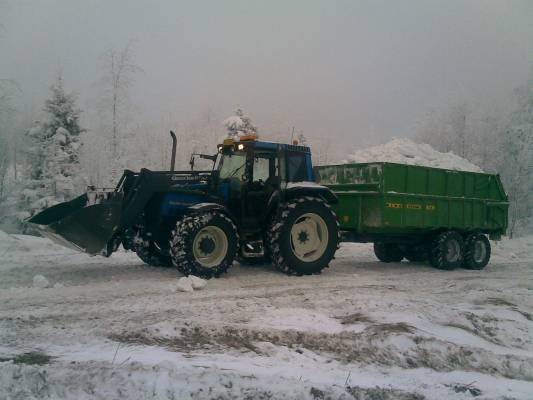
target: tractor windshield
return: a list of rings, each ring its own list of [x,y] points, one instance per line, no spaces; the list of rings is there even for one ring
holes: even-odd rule
[[[219,175],[221,179],[228,178],[236,178],[240,179],[245,172],[246,158],[246,154],[244,153],[235,152],[230,154],[224,154],[219,157]]]

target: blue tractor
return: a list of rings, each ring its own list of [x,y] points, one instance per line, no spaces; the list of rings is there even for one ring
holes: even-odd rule
[[[218,277],[228,269],[236,258],[242,263],[272,262],[277,268],[288,274],[303,275],[318,273],[328,266],[339,244],[339,226],[337,218],[329,206],[337,202],[336,196],[326,187],[316,184],[309,147],[260,141],[252,136],[224,140],[215,155],[193,154],[190,161],[191,169],[187,171],[174,171],[176,147],[176,136],[171,132],[173,140],[171,171],[151,171],[143,168],[138,173],[126,169],[114,190],[100,190],[93,188],[73,200],[51,207],[32,217],[29,222],[38,225],[45,235],[60,243],[94,255],[99,254],[109,256],[122,244],[125,249],[134,251],[148,265],[175,267],[184,274],[207,278]],[[194,170],[196,158],[211,160],[214,166],[208,171]]]

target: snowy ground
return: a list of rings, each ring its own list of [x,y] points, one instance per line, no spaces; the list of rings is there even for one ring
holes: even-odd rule
[[[223,278],[210,281],[205,289],[188,294],[174,290],[179,273],[171,269],[147,267],[132,254],[119,253],[108,259],[87,256],[56,246],[44,239],[0,234],[0,399],[64,398],[75,399],[176,399],[197,398],[238,399],[302,398],[317,399],[533,399],[533,238],[496,244],[493,259],[485,271],[440,271],[421,264],[398,263],[384,264],[376,262],[369,245],[343,244],[330,268],[320,275],[309,277],[286,277],[269,266],[242,267],[237,264]],[[32,287],[35,275],[45,275],[52,288]]]

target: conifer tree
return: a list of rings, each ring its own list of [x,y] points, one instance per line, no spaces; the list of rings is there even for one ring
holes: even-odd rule
[[[227,130],[228,137],[237,137],[251,135],[257,135],[257,128],[252,122],[250,117],[244,113],[242,109],[238,108],[235,112],[235,115],[228,118],[223,122]]]
[[[27,146],[26,155],[28,164],[26,188],[22,192],[22,200],[21,205],[31,215],[51,205],[73,198],[82,185],[83,179],[80,175],[79,161],[80,143],[80,134],[85,131],[79,126],[79,117],[81,112],[76,106],[76,94],[65,92],[61,75],[60,75],[51,87],[51,96],[45,101],[44,110],[47,118],[42,122],[37,120],[27,132]]]

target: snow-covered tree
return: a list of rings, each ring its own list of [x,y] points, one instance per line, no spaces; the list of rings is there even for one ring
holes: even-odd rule
[[[139,66],[135,63],[135,59],[133,45],[133,41],[129,41],[122,50],[110,49],[102,56],[103,66],[103,74],[99,82],[102,89],[102,95],[101,108],[105,117],[110,119],[109,123],[110,127],[110,140],[112,156],[116,158],[120,156],[120,143],[123,133],[122,131],[126,121],[125,114],[128,107],[129,91],[134,81],[135,74],[141,70]]]
[[[509,235],[533,233],[533,81],[515,91],[516,104],[512,110],[498,109],[491,107],[476,107],[463,103],[448,107],[443,110],[429,112],[418,124],[416,137],[420,141],[429,144],[440,151],[446,152],[451,151],[478,165],[486,172],[500,174],[510,202],[509,221]]]
[[[257,128],[252,122],[250,117],[244,113],[242,109],[238,108],[235,112],[235,115],[231,116],[224,121],[224,125],[226,128],[228,137],[237,137],[249,135],[257,135]]]
[[[502,166],[502,173],[510,199],[510,223],[509,230],[510,236],[516,233],[532,232],[533,228],[533,79],[529,84],[516,90],[517,107],[511,118],[510,126],[504,137],[502,149],[506,157],[506,161]]]
[[[298,144],[302,146],[308,146],[309,144],[309,142],[307,138],[304,134],[302,130],[299,134],[298,132],[297,138]]]
[[[17,110],[14,106],[14,99],[15,93],[19,91],[17,83],[12,80],[0,79],[0,203],[2,203],[7,193],[7,177],[10,166],[16,163],[16,155],[14,158],[11,150],[16,150],[16,146],[17,140],[14,136],[15,115]]]
[[[22,192],[21,207],[31,215],[53,204],[71,199],[77,194],[84,182],[79,169],[80,135],[84,130],[80,127],[79,118],[81,112],[76,105],[76,94],[65,92],[61,75],[58,75],[56,82],[51,87],[51,96],[45,101],[44,110],[46,119],[42,121],[35,121],[32,127],[26,132],[26,152],[27,166],[25,188]]]

